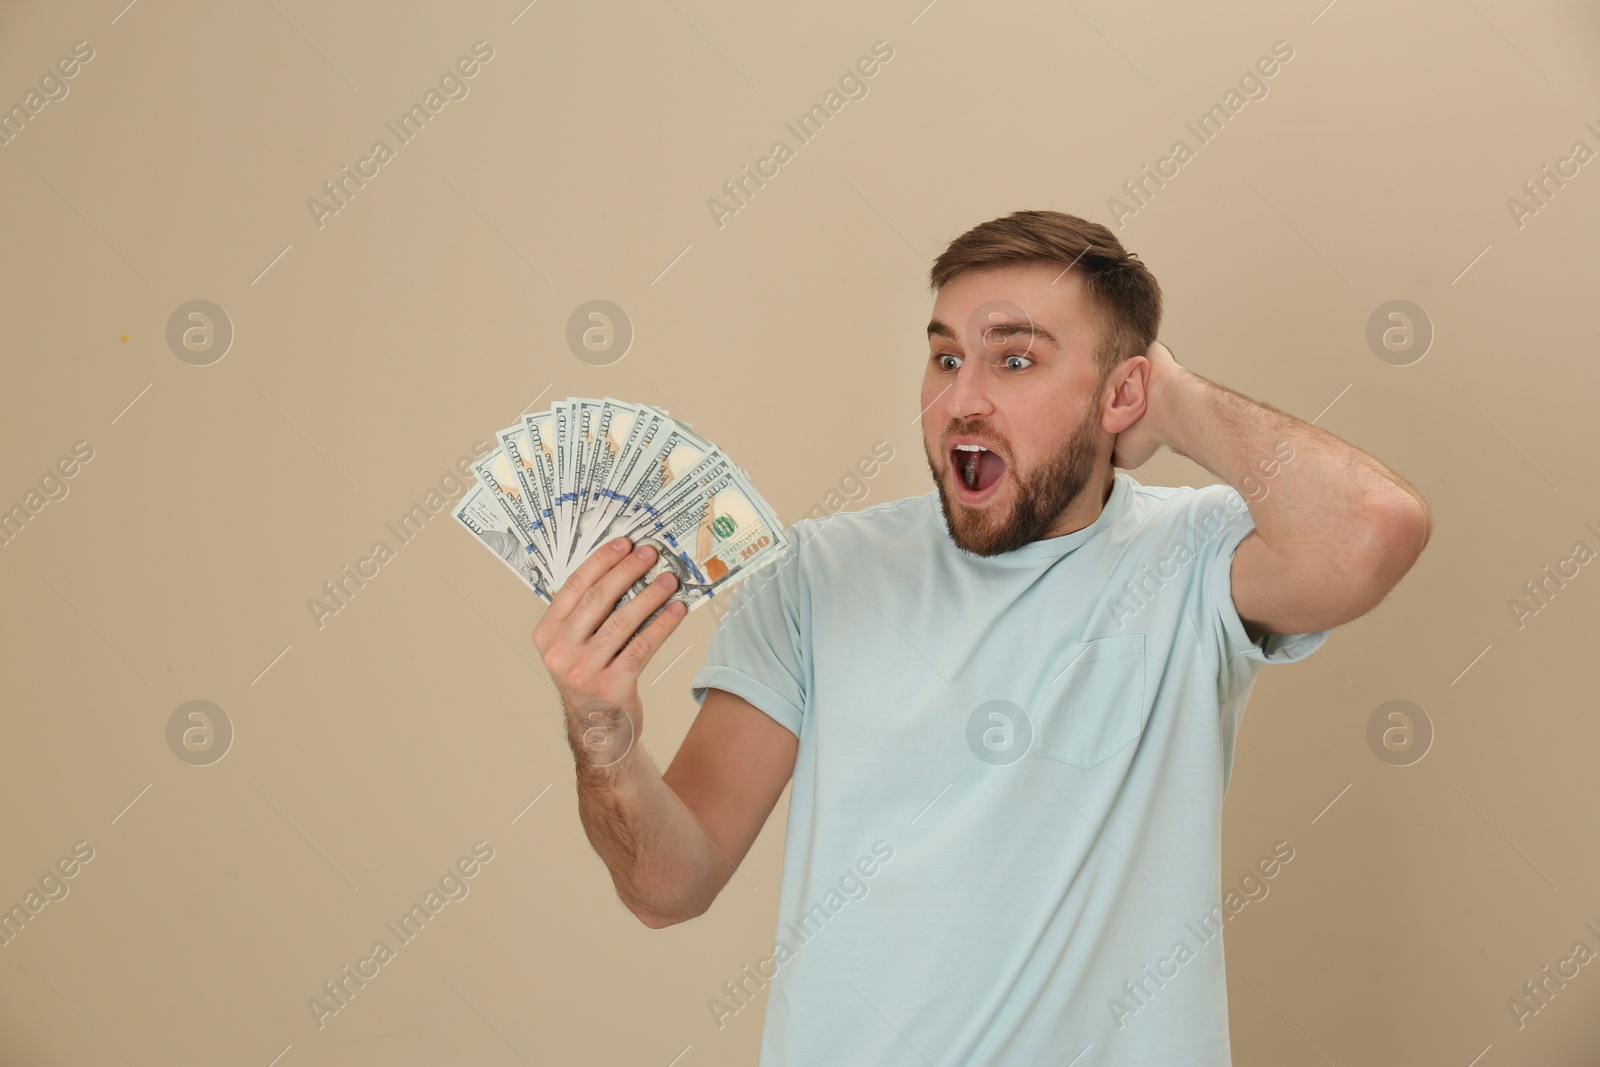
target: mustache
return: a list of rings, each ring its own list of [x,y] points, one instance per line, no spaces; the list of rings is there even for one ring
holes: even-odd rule
[[[960,427],[952,425],[941,438],[942,450],[947,456],[951,448],[950,439],[957,436],[964,436],[976,438],[992,451],[999,453],[1003,459],[1009,459],[1012,453],[1008,444],[998,435],[981,427]]]

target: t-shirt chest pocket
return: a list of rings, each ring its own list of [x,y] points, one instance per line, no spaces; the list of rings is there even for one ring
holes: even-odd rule
[[[1102,638],[1068,646],[1047,670],[1040,691],[1039,713],[1032,748],[1043,755],[1081,768],[1093,767],[1136,740],[1142,733],[1146,666],[1144,634],[1130,634]]]

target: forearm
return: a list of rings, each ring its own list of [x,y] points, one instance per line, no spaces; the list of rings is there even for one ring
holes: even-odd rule
[[[724,880],[717,874],[729,866],[711,843],[693,811],[664,781],[637,738],[632,738],[624,756],[604,766],[610,755],[596,755],[591,744],[595,722],[577,722],[569,715],[569,737],[576,759],[580,819],[591,843],[610,871],[620,899],[643,923],[656,928],[700,915]]]
[[[1265,543],[1279,553],[1297,549],[1319,553],[1325,559],[1352,558],[1371,548],[1395,507],[1417,507],[1426,516],[1427,508],[1410,484],[1369,454],[1319,428],[1182,368],[1165,382],[1151,409],[1159,412],[1158,432],[1169,448],[1194,460],[1240,492]]]

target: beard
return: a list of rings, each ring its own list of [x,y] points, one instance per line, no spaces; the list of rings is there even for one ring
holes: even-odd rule
[[[1032,471],[1008,464],[1004,476],[1013,482],[999,491],[1011,495],[1009,507],[997,498],[983,507],[969,507],[953,499],[947,483],[948,453],[943,472],[937,467],[924,439],[924,447],[949,535],[959,548],[985,558],[1009,552],[1045,537],[1064,512],[1076,501],[1096,471],[1094,444],[1098,431],[1093,416],[1087,416],[1076,426],[1065,442]],[[991,440],[993,436],[959,429]]]

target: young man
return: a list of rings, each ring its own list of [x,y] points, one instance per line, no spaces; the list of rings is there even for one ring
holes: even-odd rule
[[[605,613],[650,562],[618,548],[595,554],[562,589],[533,634],[567,706],[584,824],[624,903],[651,928],[704,914],[793,777],[774,951],[708,1005],[718,1024],[769,985],[761,1064],[1226,1065],[1230,1060],[1222,938],[1221,808],[1244,704],[1262,666],[1307,658],[1337,626],[1373,609],[1416,560],[1430,536],[1430,511],[1412,488],[1375,459],[1334,436],[1183,369],[1159,341],[1160,287],[1106,227],[1060,213],[1027,211],[980,225],[952,243],[931,268],[936,295],[920,404],[933,492],[794,524],[794,552],[737,588],[692,686],[701,711],[665,775],[635,742],[644,724],[636,677],[682,616],[668,613],[627,641],[669,586]],[[1226,483],[1201,489],[1144,486],[1128,474],[1165,443]]]

